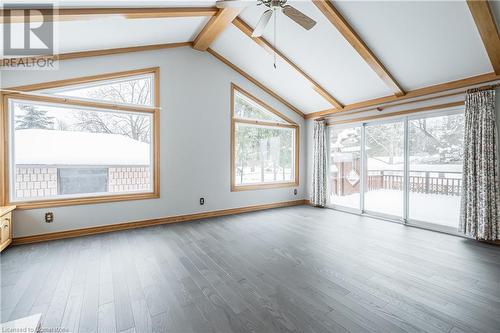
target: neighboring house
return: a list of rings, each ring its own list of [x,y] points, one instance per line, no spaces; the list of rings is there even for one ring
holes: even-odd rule
[[[113,134],[37,129],[23,129],[15,131],[16,148],[14,152],[16,161],[17,175],[15,185],[15,196],[17,200],[40,197],[86,193],[119,193],[132,191],[151,190],[150,167],[151,145],[122,135]]]

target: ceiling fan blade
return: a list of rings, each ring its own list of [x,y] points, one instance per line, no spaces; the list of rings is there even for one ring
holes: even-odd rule
[[[249,6],[254,5],[258,3],[258,1],[246,0],[218,0],[220,1],[216,1],[216,7],[220,9],[227,8],[240,8]]]
[[[260,37],[262,36],[265,29],[272,16],[273,11],[269,9],[264,12],[260,18],[258,23],[252,34],[252,37]]]
[[[303,13],[293,7],[289,5],[285,5],[282,10],[283,14],[287,16],[305,29],[309,30],[316,25],[316,21],[315,21]]]

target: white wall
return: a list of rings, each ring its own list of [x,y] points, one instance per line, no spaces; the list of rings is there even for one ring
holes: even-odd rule
[[[160,66],[160,85],[161,115],[160,138],[161,198],[157,199],[15,211],[14,237],[24,236],[153,218],[301,199],[304,198],[305,183],[306,133],[303,129],[304,122],[302,118],[209,54],[196,51],[186,47],[174,49],[62,61],[57,71],[3,71],[1,81],[2,88],[90,75],[150,67]],[[297,195],[293,195],[294,188],[272,189],[250,191],[230,192],[230,82],[235,83],[278,110],[296,122],[301,126],[300,171],[300,184]],[[47,210],[54,212],[55,221],[50,224],[44,223],[44,214]],[[205,197],[205,206],[199,206],[199,197]]]

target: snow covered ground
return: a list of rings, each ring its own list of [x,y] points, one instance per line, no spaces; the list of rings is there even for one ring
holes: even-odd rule
[[[451,227],[458,228],[460,201],[460,196],[451,196],[436,194],[414,193],[410,193],[409,204],[409,218],[415,220],[423,221]],[[403,191],[381,189],[367,192],[365,195],[365,210],[398,216],[403,216]],[[335,196],[330,196],[330,202],[336,205],[355,208],[359,208],[360,197],[359,194],[352,194],[343,197]]]
[[[264,179],[262,179],[261,170],[259,167],[255,167],[253,170],[249,167],[244,169],[243,179],[241,179],[241,175],[237,174],[236,179],[236,184],[254,184],[264,182],[274,182],[291,181],[293,178],[292,169],[286,168],[283,175],[283,169],[279,169],[276,174],[276,175],[270,170],[265,169],[264,174]]]

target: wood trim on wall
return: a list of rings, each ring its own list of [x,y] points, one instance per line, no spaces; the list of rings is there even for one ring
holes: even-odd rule
[[[312,119],[338,113],[381,105],[392,102],[405,100],[448,91],[456,89],[460,89],[479,84],[500,80],[500,76],[492,72],[491,73],[483,74],[467,78],[435,85],[409,91],[403,96],[394,96],[394,95],[368,100],[347,105],[341,110],[331,109],[310,113],[305,115],[305,119]]]
[[[120,8],[101,7],[89,8],[82,7],[78,8],[57,8],[53,11],[49,9],[38,9],[43,13],[47,14],[54,21],[64,21],[87,20],[96,19],[106,17],[120,17],[126,19],[164,18],[195,17],[213,16],[217,14],[218,9],[214,7],[150,7],[132,8],[128,7]],[[0,12],[0,23],[7,23],[8,12],[12,13],[11,10],[2,10]],[[18,12],[14,11],[10,19],[10,23],[22,22]],[[31,22],[38,22],[43,19],[34,15]]]
[[[370,49],[367,45],[335,7],[330,0],[313,0],[314,4],[332,24],[344,37],[365,61],[383,81],[394,93],[397,97],[406,94],[400,85]]]
[[[305,204],[305,200],[290,201],[267,204],[242,207],[207,212],[173,216],[144,220],[101,226],[79,229],[50,233],[30,236],[18,237],[13,239],[13,244],[16,245],[33,243],[46,241],[84,236],[117,231],[159,225],[191,221],[210,218],[238,214],[277,208],[301,205]],[[17,222],[22,223],[22,221]]]
[[[12,65],[21,63],[32,64],[42,60],[49,61],[59,61],[83,58],[92,57],[111,55],[127,53],[148,51],[173,48],[189,46],[192,46],[193,42],[181,42],[177,43],[154,44],[139,46],[105,49],[64,53],[51,56],[22,57],[12,58],[6,58],[0,59],[0,67],[15,67]]]
[[[241,69],[235,65],[218,53],[212,49],[208,47],[207,52],[208,52],[220,61],[244,77],[251,82],[270,95],[299,115],[303,118],[305,117],[305,114],[297,108],[287,101],[265,86],[257,80]]]
[[[492,12],[489,1],[483,0],[467,0],[468,7],[472,15],[486,50],[495,73],[500,75],[500,35],[495,20],[495,18]]]
[[[61,87],[80,84],[126,77],[144,74],[159,74],[159,67],[151,67],[149,68],[144,68],[124,71],[107,73],[87,76],[46,82],[32,84],[28,85],[16,86],[6,88],[6,90],[20,91],[27,92]]]
[[[159,198],[160,194],[160,178],[159,138],[160,110],[159,81],[160,71],[159,67],[149,68],[77,78],[48,82],[25,86],[9,88],[9,90],[24,91],[22,92],[79,84],[138,75],[143,74],[154,74],[154,108],[137,108],[128,106],[124,106],[122,110],[152,114],[154,131],[153,135],[153,187],[152,192],[144,193],[122,194],[73,198],[67,198],[19,202],[11,203],[9,197],[9,142],[8,99],[18,99],[42,101],[60,104],[70,104],[73,100],[75,105],[90,107],[95,107],[113,110],[120,109],[111,104],[89,101],[67,99],[63,100],[49,96],[33,96],[14,93],[0,92],[2,108],[0,118],[2,121],[2,125],[0,129],[1,138],[0,147],[3,158],[3,163],[0,163],[0,172],[2,183],[0,197],[0,204],[7,205],[15,204],[18,209],[32,209],[37,208],[98,203],[121,201],[149,199]]]
[[[157,107],[145,107],[135,106],[116,104],[79,99],[68,98],[64,96],[56,96],[26,93],[22,92],[18,92],[3,90],[3,95],[11,99],[33,101],[52,103],[56,104],[73,105],[84,107],[101,109],[112,110],[117,110],[133,112],[139,112],[154,113]]]
[[[293,125],[297,126],[298,124],[268,104],[254,96],[246,90],[231,82],[232,92],[237,91],[257,104],[261,105],[264,108],[290,124],[293,126]]]
[[[331,121],[339,117],[351,116],[357,114],[364,114],[370,111],[377,111],[381,112],[394,107],[403,105],[412,104],[439,99],[447,97],[457,96],[466,94],[462,90],[461,92],[457,92],[430,97],[427,97],[419,99],[397,103],[388,104],[374,108],[364,109],[351,112],[347,114],[338,113],[336,114],[324,116],[324,119]]]
[[[121,195],[111,195],[95,196],[66,199],[65,198],[59,199],[43,200],[20,202],[10,202],[7,200],[6,204],[11,205],[17,205],[17,210],[27,210],[32,209],[47,208],[93,204],[107,203],[124,201],[128,201],[152,199],[156,199],[160,198],[159,193],[150,192],[148,193],[125,194]],[[8,193],[4,195],[8,198]]]
[[[161,189],[160,186],[160,160],[161,156],[160,143],[160,109],[161,105],[160,98],[160,67],[154,67],[154,85],[153,89],[154,93],[154,106],[156,107],[154,116],[153,129],[154,127],[153,140],[154,174],[153,182],[154,186],[153,191],[157,198],[160,198]]]
[[[230,140],[230,170],[231,192],[253,190],[257,190],[274,188],[295,187],[299,186],[299,172],[300,150],[300,126],[278,111],[271,107],[267,104],[236,85],[237,84],[231,83],[230,114],[231,135]],[[289,123],[288,125],[281,124],[277,125],[273,123],[268,123],[260,121],[258,125],[273,127],[284,127],[293,128],[295,136],[294,166],[295,180],[292,182],[281,182],[263,183],[247,185],[236,185],[235,163],[236,157],[235,153],[236,137],[236,123],[255,123],[254,121],[250,121],[235,119],[234,114],[234,101],[235,91],[245,96],[261,106]]]
[[[193,44],[193,48],[200,51],[206,51],[210,45],[227,27],[238,15],[244,8],[243,6],[238,8],[224,8],[219,10],[217,14],[211,18],[198,35],[195,39]]]
[[[296,128],[296,125],[279,123],[277,122],[264,121],[258,120],[238,119],[238,122],[241,123],[251,124],[255,125],[270,126],[280,127],[289,128]]]
[[[0,162],[0,206],[7,206],[7,198],[5,197],[5,193],[8,193],[7,182],[4,180],[8,178],[6,173],[7,169],[7,163],[8,163],[6,159],[7,155],[6,147],[8,146],[9,142],[8,134],[5,130],[7,122],[5,115],[7,108],[6,102],[3,97],[3,94],[0,90],[0,156],[2,159]]]
[[[423,112],[434,110],[444,109],[454,107],[460,106],[464,105],[464,101],[454,102],[446,103],[435,105],[416,108],[389,113],[386,113],[355,118],[350,119],[336,120],[329,120],[327,125],[335,125],[353,123],[361,123],[383,118],[388,118]]]
[[[289,65],[300,75],[310,83],[312,88],[319,94],[328,102],[333,106],[340,109],[344,106],[338,101],[325,89],[310,76],[306,73],[281,52],[275,48],[272,44],[262,37],[252,37],[253,29],[245,22],[241,18],[237,17],[233,22],[233,25],[255,42],[256,44],[260,46],[269,53],[273,55],[276,54],[281,60]]]

